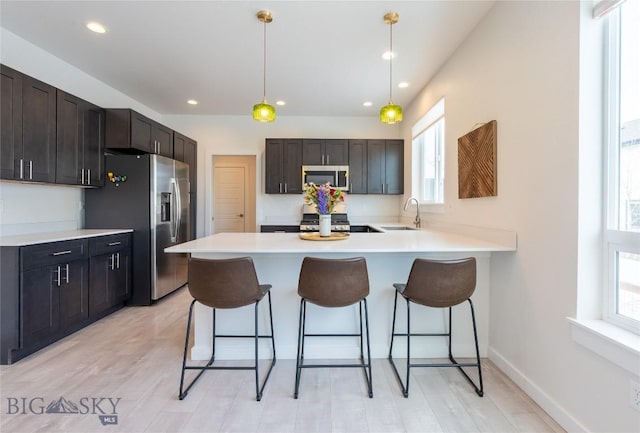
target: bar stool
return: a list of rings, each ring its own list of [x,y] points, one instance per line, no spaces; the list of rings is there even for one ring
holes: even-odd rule
[[[301,297],[298,336],[298,341],[294,398],[298,398],[302,368],[332,368],[355,367],[363,369],[368,389],[369,398],[373,396],[372,385],[368,311],[366,297],[369,293],[369,284],[367,268],[365,259],[361,257],[344,259],[327,259],[304,257],[299,278],[298,293]],[[305,337],[359,337],[360,345],[360,362],[352,364],[336,364],[328,365],[304,363],[304,351]],[[359,333],[341,334],[319,334],[306,332],[306,307],[307,301],[322,307],[332,308],[348,306],[359,303]],[[367,347],[367,358],[365,362],[363,350],[363,304]]]
[[[228,259],[208,260],[190,258],[188,266],[188,288],[193,298],[189,310],[183,358],[179,395],[180,400],[184,399],[191,388],[206,370],[255,370],[256,401],[260,401],[266,384],[276,360],[270,289],[270,284],[259,285],[253,261],[250,257]],[[212,338],[212,355],[206,366],[187,366],[186,362],[193,308],[196,301],[213,309]],[[213,366],[215,355],[215,338],[254,338],[255,361],[254,366]],[[243,307],[254,304],[254,335],[217,335],[215,326],[216,322],[216,309],[227,309]],[[263,383],[259,387],[258,352],[258,343],[260,338],[267,338],[271,339],[273,354],[272,360]],[[259,335],[258,328],[258,304],[266,294],[268,299],[271,335]],[[198,374],[184,390],[185,370],[201,370]]]
[[[406,284],[396,283],[392,285],[396,288],[392,328],[392,336],[388,358],[402,389],[404,396],[408,398],[409,388],[409,375],[411,367],[457,367],[473,387],[479,396],[483,397],[483,384],[474,309],[470,296],[474,293],[476,282],[476,262],[474,257],[457,260],[440,261],[423,259],[415,259]],[[451,329],[452,317],[451,311],[453,306],[460,304],[467,300],[470,307],[475,341],[476,357],[476,363],[458,363],[452,355],[451,346],[452,333]],[[410,362],[410,339],[414,336],[448,336],[448,356],[451,363],[439,364],[419,364]],[[449,308],[449,322],[448,333],[410,333],[410,306],[411,302],[430,307],[443,308]],[[407,346],[406,387],[403,383],[392,357],[393,344],[395,336],[407,336]],[[404,296],[407,306],[407,333],[395,333],[395,326],[398,295]],[[479,387],[472,380],[462,367],[478,367]]]

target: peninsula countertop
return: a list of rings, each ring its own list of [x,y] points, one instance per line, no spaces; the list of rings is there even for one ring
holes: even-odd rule
[[[170,247],[164,251],[171,253],[314,253],[330,252],[339,253],[373,253],[414,252],[419,253],[442,252],[489,252],[516,251],[515,242],[497,242],[455,233],[425,229],[417,230],[390,230],[377,233],[352,233],[345,239],[330,241],[313,241],[301,239],[298,233],[220,233]]]

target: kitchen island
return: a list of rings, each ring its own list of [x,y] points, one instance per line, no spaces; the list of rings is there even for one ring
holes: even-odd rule
[[[371,292],[368,296],[372,358],[387,357],[390,338],[394,293],[393,283],[406,281],[414,258],[454,259],[474,256],[477,261],[477,288],[472,298],[475,305],[481,356],[486,356],[488,346],[490,259],[492,254],[516,251],[516,234],[508,231],[506,235],[478,237],[434,230],[388,230],[372,225],[382,231],[378,233],[351,233],[345,240],[325,241],[302,240],[298,233],[221,233],[174,246],[164,250],[171,253],[188,253],[197,258],[211,259],[249,256],[253,258],[260,284],[271,284],[277,357],[287,359],[295,359],[300,298],[297,294],[298,277],[302,261],[305,256],[328,258],[366,257]],[[349,332],[356,331],[357,322],[357,308],[326,309],[309,304],[308,308],[323,310],[307,317],[307,330],[314,333]],[[327,339],[310,339],[305,345],[305,358],[345,358],[356,357],[359,350],[356,339]],[[195,309],[194,344],[191,350],[191,358],[195,360],[209,359],[211,355],[212,314],[210,308],[197,304]],[[474,352],[472,329],[468,306],[454,307],[454,353],[461,357],[472,356]],[[219,333],[252,333],[253,307],[232,310],[218,310],[216,327]],[[438,332],[444,329],[446,318],[445,310],[417,306],[412,309],[412,329],[416,332]],[[253,359],[253,345],[241,340],[216,340],[216,359]],[[446,338],[429,338],[425,344],[412,344],[412,357],[443,357],[446,353]],[[266,302],[262,307],[260,329],[267,330]],[[399,324],[406,323],[405,308],[398,308]],[[261,357],[271,355],[265,342],[261,342]],[[397,340],[397,353],[406,353],[401,339]],[[332,275],[327,275],[327,285],[331,284]]]

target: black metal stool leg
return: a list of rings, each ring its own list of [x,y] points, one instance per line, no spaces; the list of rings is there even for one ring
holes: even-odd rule
[[[372,383],[372,366],[370,348],[369,320],[368,319],[368,307],[366,298],[363,299],[365,312],[365,325],[367,345],[367,355],[368,377],[365,370],[365,375],[367,378],[368,392],[369,398],[373,398]],[[362,330],[361,332],[361,341],[362,339]],[[361,321],[361,329],[362,327],[362,319]],[[362,310],[360,307],[360,311]]]
[[[363,327],[362,322],[363,324],[362,307],[362,301],[358,303],[359,307],[359,317],[360,331],[359,335],[360,345],[360,356],[361,362],[365,363],[364,362],[363,341]]]
[[[186,397],[188,393],[191,388],[202,375],[206,370],[214,361],[214,356],[213,352],[212,355],[206,366],[202,367],[186,367],[186,361],[188,348],[188,344],[190,336],[191,325],[193,314],[193,310],[196,300],[193,300],[190,305],[186,333],[184,348],[182,368],[180,384],[179,391],[179,399],[182,400]],[[197,369],[201,370],[186,388],[184,390],[184,378],[186,369]]]
[[[482,397],[483,395],[483,383],[480,358],[477,331],[476,325],[474,308],[471,299],[468,299],[471,311],[475,342],[476,356],[478,371],[479,379],[479,383],[480,387],[474,386],[477,394]]]
[[[392,359],[392,355],[393,345],[395,333],[396,313],[397,305],[398,293],[396,290],[395,294],[394,305],[393,313],[392,326],[392,333],[390,347],[388,358],[391,360]]]
[[[298,339],[296,361],[296,373],[294,394],[294,398],[298,399],[299,383],[300,383],[301,369],[300,365],[302,361],[301,356],[303,332],[303,322],[304,306],[305,300],[301,298],[300,305],[299,316]]]
[[[407,385],[406,388],[393,359],[392,353],[393,347],[394,337],[397,335],[404,335],[400,333],[396,335],[395,330],[396,316],[397,306],[397,302],[399,293],[396,290],[396,294],[394,302],[394,309],[392,327],[392,335],[389,354],[388,358],[390,362],[396,377],[401,387],[404,397],[408,397],[409,365],[409,357],[410,353],[409,344],[409,335],[410,331],[409,324],[409,301],[407,300],[407,358],[407,377],[406,381]]]
[[[409,391],[410,377],[410,339],[411,335],[410,328],[410,301],[406,298],[407,310],[407,353],[406,376],[406,386],[403,391],[405,398],[408,398]]]
[[[215,353],[216,333],[216,310],[214,307],[212,310],[212,359],[216,358],[215,357]]]
[[[255,378],[256,398],[257,402],[261,400],[262,394],[259,388],[259,374],[258,351],[258,344],[259,340],[258,333],[258,302],[256,302],[254,309],[254,331],[255,335],[254,340],[254,358]]]

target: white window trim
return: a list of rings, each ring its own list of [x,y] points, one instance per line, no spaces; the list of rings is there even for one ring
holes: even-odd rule
[[[573,340],[577,343],[599,355],[618,366],[640,377],[640,335],[626,329],[615,322],[609,321],[607,311],[613,311],[612,304],[615,300],[611,295],[615,295],[615,291],[611,290],[615,275],[611,274],[614,268],[609,266],[612,255],[610,243],[614,251],[622,246],[624,250],[632,250],[631,245],[639,245],[640,234],[629,241],[628,231],[623,233],[616,230],[605,230],[602,247],[604,252],[602,264],[603,270],[601,308],[602,319],[590,318],[567,318],[570,324]],[[611,176],[615,174],[616,167],[612,164],[618,157],[618,146],[607,146],[604,152],[605,157],[603,195],[605,205],[603,211],[603,218],[608,225],[610,221],[617,221],[616,208],[608,205],[607,200],[617,200],[617,189],[612,189]],[[606,103],[604,121],[605,135],[604,139],[610,142],[617,142],[619,131],[617,127],[610,127],[617,124],[618,107],[613,105],[611,100],[608,96],[612,90],[618,87],[618,76],[608,66],[605,70],[605,99]],[[605,44],[604,61],[609,65],[611,55],[619,56],[619,42],[614,44],[613,37],[617,40],[619,36],[618,29],[611,25],[610,19],[606,28],[608,40]],[[619,12],[610,9],[606,12]],[[616,7],[623,2],[617,1]]]
[[[585,319],[575,319],[567,316],[567,319],[571,325],[572,339],[576,342],[622,368],[640,377],[640,336],[605,321],[593,319],[589,320]]]
[[[607,227],[604,238],[603,253],[603,292],[602,296],[603,312],[603,319],[607,322],[625,329],[636,334],[640,334],[640,322],[616,313],[617,280],[617,253],[622,252],[640,254],[640,233],[618,230],[619,218],[619,193],[618,189],[619,165],[620,122],[619,101],[611,96],[620,94],[620,7],[611,12],[611,16],[607,23],[607,37],[605,55],[605,80],[606,84],[605,93],[606,108],[605,115],[605,142],[606,148],[605,155],[607,159],[604,169],[604,177],[606,184],[604,191],[604,200],[605,206],[604,215]]]
[[[442,97],[428,110],[426,114],[422,117],[413,125],[411,130],[412,140],[412,157],[416,153],[414,142],[417,137],[437,122],[445,117],[445,98]],[[411,181],[412,189],[412,196],[420,196],[420,202],[421,212],[443,214],[445,207],[445,194],[443,185],[442,202],[426,201],[421,200],[422,194],[416,194],[414,187],[415,184],[414,175],[417,172],[421,173],[420,165],[423,159],[423,145],[419,150],[420,158],[412,158],[412,177]],[[442,152],[440,157],[443,161],[445,157],[445,147],[446,143],[442,143]],[[442,180],[444,185],[445,180],[445,176],[443,172]],[[441,168],[444,172],[444,161]]]

